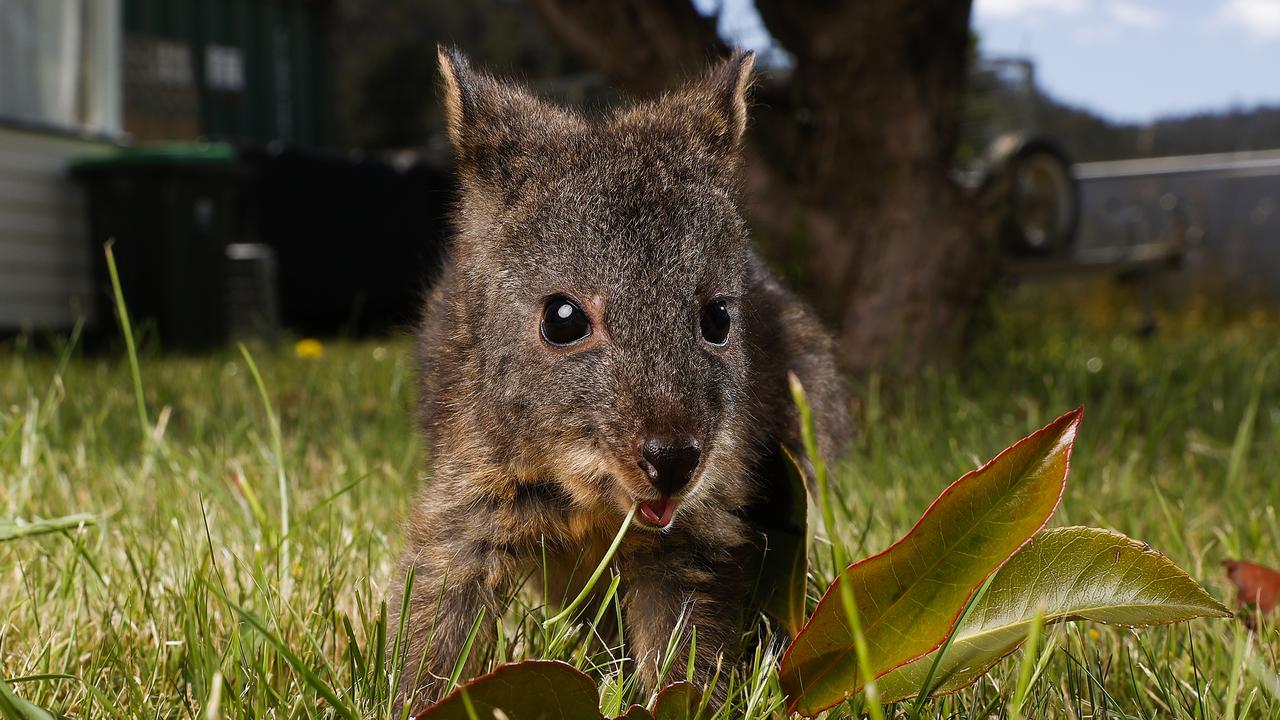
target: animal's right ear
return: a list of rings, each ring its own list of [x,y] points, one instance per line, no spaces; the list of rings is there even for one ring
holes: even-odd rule
[[[467,58],[456,50],[442,45],[437,48],[443,85],[447,129],[460,175],[467,179],[491,183],[518,181],[519,177],[512,177],[533,144],[548,137],[558,129],[572,126],[576,121],[569,113],[539,100],[517,85],[500,82],[487,74],[473,70]]]

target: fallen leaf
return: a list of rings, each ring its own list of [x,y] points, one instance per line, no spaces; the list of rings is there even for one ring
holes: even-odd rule
[[[467,707],[469,703],[475,717],[487,719],[504,716],[510,720],[601,720],[598,693],[595,683],[587,676],[569,664],[560,661],[528,660],[503,665],[460,686],[437,703],[423,710],[416,716],[417,720],[469,720],[472,716]]]
[[[614,720],[696,720],[702,696],[700,690],[688,682],[677,682],[663,689],[656,698],[652,712],[642,706],[636,705]]]
[[[1276,606],[1277,596],[1280,592],[1280,573],[1266,566],[1246,561],[1228,560],[1223,562],[1223,566],[1227,571],[1228,577],[1237,589],[1237,602],[1242,607],[1253,607],[1262,612],[1272,612]]]

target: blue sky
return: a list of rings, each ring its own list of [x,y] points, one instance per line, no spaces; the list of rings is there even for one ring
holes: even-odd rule
[[[974,0],[973,25],[980,37],[984,55],[1026,55],[1035,60],[1039,85],[1058,99],[1093,110],[1112,119],[1141,122],[1165,115],[1261,104],[1280,104],[1280,0]],[[750,0],[694,0],[705,13],[721,7],[721,32],[744,47],[766,48],[769,40]]]
[[[1280,0],[974,0],[974,22],[984,54],[1030,55],[1036,62],[1039,85],[1056,97],[1121,120],[1143,121],[1167,114],[1280,102]]]

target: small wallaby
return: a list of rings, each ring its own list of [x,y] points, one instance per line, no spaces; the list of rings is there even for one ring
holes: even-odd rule
[[[460,192],[452,221],[455,234],[442,275],[427,302],[420,338],[421,421],[434,467],[407,516],[405,546],[390,607],[408,609],[399,699],[418,705],[436,699],[450,676],[481,611],[486,611],[462,677],[478,672],[507,600],[525,583],[545,587],[552,605],[575,595],[636,503],[639,511],[616,556],[626,652],[644,688],[654,690],[674,628],[696,628],[695,673],[705,683],[737,650],[755,579],[747,570],[761,542],[752,514],[785,479],[781,447],[801,456],[798,419],[786,377],[794,371],[808,391],[822,451],[830,458],[842,451],[848,412],[828,335],[805,306],[782,287],[753,251],[739,206],[741,149],[754,56],[741,53],[670,95],[587,118],[473,69],[459,53],[442,48],[439,57]],[[671,666],[687,667],[687,641]],[[403,598],[404,577],[413,575],[410,597]]]

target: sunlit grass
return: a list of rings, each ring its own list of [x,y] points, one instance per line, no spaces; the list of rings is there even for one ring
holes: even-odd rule
[[[333,343],[300,357],[291,346],[248,348],[263,378],[264,401],[245,355],[233,348],[205,357],[163,356],[140,344],[140,372],[149,429],[141,428],[129,363],[123,353],[84,355],[80,347],[55,340],[36,352],[20,337],[0,345],[0,527],[42,528],[0,538],[0,672],[19,698],[55,713],[81,717],[400,717],[390,698],[397,669],[387,664],[385,648],[397,639],[383,604],[399,541],[398,525],[418,484],[423,459],[413,420],[414,371],[408,341]],[[962,369],[934,371],[909,384],[870,382],[856,387],[859,435],[851,458],[832,467],[834,538],[851,559],[882,550],[909,527],[944,485],[1030,431],[1082,403],[1087,407],[1064,504],[1053,522],[1113,528],[1162,550],[1224,600],[1232,598],[1219,562],[1236,556],[1280,566],[1280,363],[1263,364],[1280,343],[1280,316],[1231,317],[1193,311],[1167,319],[1157,337],[1133,336],[1123,313],[1090,311],[1083,317],[1032,292],[998,315]],[[928,717],[1280,718],[1275,674],[1280,637],[1269,624],[1254,638],[1236,621],[1200,621],[1141,632],[1086,624],[1045,628],[1036,657],[1025,663],[1017,654],[970,690],[925,705]],[[489,662],[544,656],[564,659],[599,678],[606,712],[644,701],[621,662],[627,648],[590,641],[591,625],[617,610],[585,608],[580,626],[544,622],[555,612],[523,593],[512,604]],[[720,717],[771,717],[783,704],[774,670],[778,645],[766,643],[746,658],[743,670],[721,674],[734,699]],[[813,597],[835,576],[829,537],[814,547]],[[885,717],[905,717],[909,702],[885,709]],[[57,520],[82,513],[92,514],[96,524]],[[857,715],[856,701],[831,716]]]

